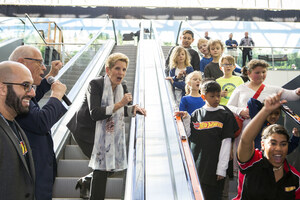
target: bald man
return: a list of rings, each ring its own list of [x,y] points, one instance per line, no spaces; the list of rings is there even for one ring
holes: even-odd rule
[[[53,148],[53,142],[51,134],[51,127],[64,115],[67,110],[61,102],[62,98],[66,91],[66,86],[58,81],[55,81],[52,85],[48,84],[47,79],[50,76],[56,76],[63,65],[60,61],[52,61],[50,72],[43,78],[46,68],[43,62],[43,58],[39,49],[32,46],[25,45],[19,47],[14,50],[9,58],[11,60],[19,62],[25,65],[30,71],[32,75],[34,83],[38,86],[36,90],[36,96],[30,101],[29,112],[28,114],[19,115],[15,118],[25,132],[31,145],[34,160],[36,177],[35,195],[37,200],[52,200],[52,189],[56,174],[56,157]],[[38,102],[51,88],[51,95],[47,103],[41,108],[39,107]]]
[[[0,199],[11,200],[34,200],[34,193],[35,173],[32,153],[26,135],[19,125],[15,120],[15,117],[20,114],[28,113],[29,109],[29,103],[31,99],[35,94],[32,77],[30,71],[21,63],[5,61],[0,63],[0,175],[1,179],[0,190]]]

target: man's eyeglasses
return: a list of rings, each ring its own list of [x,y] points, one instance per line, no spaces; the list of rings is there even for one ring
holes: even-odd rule
[[[24,91],[26,92],[30,92],[32,89],[36,90],[36,87],[38,86],[27,83],[14,83],[6,82],[2,82],[3,84],[10,85],[20,85],[24,87]]]
[[[40,66],[44,66],[44,61],[41,59],[27,58],[23,58],[25,59],[34,61],[39,62]]]

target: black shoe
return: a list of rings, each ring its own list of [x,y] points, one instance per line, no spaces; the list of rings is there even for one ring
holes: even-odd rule
[[[77,181],[77,183],[75,187],[76,191],[79,187],[80,189],[80,198],[87,199],[89,199],[90,188],[90,184],[91,180],[90,178],[83,177],[81,178]]]

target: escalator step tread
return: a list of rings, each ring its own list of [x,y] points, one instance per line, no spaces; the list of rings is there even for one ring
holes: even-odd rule
[[[65,155],[64,158],[67,159],[73,159],[77,160],[81,159],[84,160],[88,160],[88,157],[85,156],[84,153],[83,153],[78,145],[66,145],[65,151]]]
[[[63,178],[57,177],[54,184],[53,191],[53,198],[78,198],[80,197],[80,193],[79,189],[75,191],[75,187],[77,183],[77,180],[81,177],[67,177]],[[123,178],[113,178],[109,177],[107,181],[106,194],[106,198],[119,199],[121,199],[123,194]]]
[[[92,171],[88,166],[89,160],[59,160],[57,167],[57,176],[60,177],[73,177],[84,176],[88,174]]]

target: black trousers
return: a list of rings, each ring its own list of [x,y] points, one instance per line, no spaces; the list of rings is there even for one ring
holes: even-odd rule
[[[93,173],[93,175],[91,187],[90,200],[104,200],[105,198],[106,187],[107,179],[110,173],[111,172],[96,170],[94,170]]]
[[[252,49],[248,48],[244,48],[242,52],[242,66],[244,67],[246,64],[246,60],[248,56],[248,61],[251,61],[252,59]]]
[[[79,146],[83,153],[89,158],[90,158],[92,153],[94,143],[93,145],[93,143],[89,143],[82,140],[78,138],[73,135],[73,137],[76,142]]]
[[[224,187],[225,179],[223,179],[218,181],[217,180],[217,185],[214,186],[201,183],[201,187],[204,197],[205,200],[221,200],[222,198],[222,194]],[[215,178],[214,176],[213,178]]]

